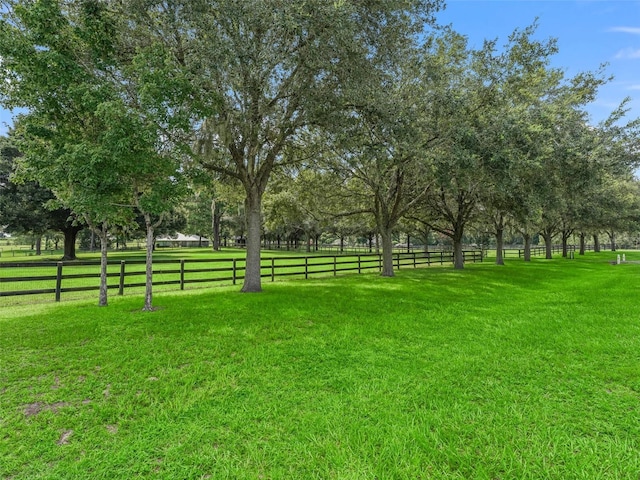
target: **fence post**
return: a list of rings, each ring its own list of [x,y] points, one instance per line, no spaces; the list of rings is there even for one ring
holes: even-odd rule
[[[414,268],[417,268],[416,257],[416,252],[414,251],[412,252],[413,256],[413,264]]]
[[[305,279],[308,279],[308,258],[309,257],[305,256]]]
[[[333,270],[334,278],[337,274],[337,256],[334,255],[333,259],[334,261],[333,268]]]
[[[361,271],[361,256],[359,255],[357,256],[358,260],[358,272],[360,275]]]
[[[118,295],[122,297],[124,289],[125,269],[125,262],[123,259],[120,263],[119,285],[119,288]]]
[[[275,280],[275,257],[272,257],[271,260],[271,281],[274,282]]]
[[[56,302],[60,302],[61,292],[62,272],[63,266],[63,262],[57,262],[57,267],[55,299]]]
[[[237,269],[236,261],[237,261],[234,257],[233,261],[232,272],[232,280],[234,286],[236,283],[236,267]]]
[[[185,278],[184,280],[185,268],[185,261],[186,260],[182,259],[180,261],[180,290],[184,290]]]
[[[440,264],[443,265],[443,252],[441,249],[440,254]]]
[[[400,253],[397,253],[397,270],[400,270]]]

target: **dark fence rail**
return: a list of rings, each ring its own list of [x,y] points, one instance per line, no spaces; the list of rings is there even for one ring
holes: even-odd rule
[[[374,245],[370,246],[366,245],[350,245],[346,244],[342,246],[334,244],[328,244],[308,245],[304,244],[294,245],[287,245],[283,243],[279,246],[273,242],[262,247],[264,251],[295,252],[303,254],[363,254],[373,253],[378,255],[381,251],[381,247]],[[452,251],[451,247],[445,247],[437,245],[429,245],[426,252],[424,245],[418,245],[410,244],[409,246],[405,245],[395,245],[393,248],[394,253],[437,253],[441,251],[450,252]],[[470,251],[475,248],[470,246],[465,246],[465,249]]]
[[[536,246],[530,248],[530,252],[531,256],[539,256],[546,255],[546,246]],[[553,245],[551,248],[551,253],[562,253],[562,245]],[[525,253],[525,249],[518,249],[518,258],[523,258]],[[567,251],[574,251],[574,245],[567,245]]]
[[[525,250],[523,248],[515,246],[516,247],[507,247],[502,250],[504,258],[523,258]],[[545,246],[536,245],[531,247],[530,250],[531,256],[543,256],[546,254],[546,250]],[[552,254],[562,253],[562,245],[552,245],[551,250]],[[579,251],[579,246],[571,244],[567,246],[567,252],[573,252],[575,253]],[[611,250],[611,244],[600,244],[600,250],[602,251]],[[585,251],[594,251],[594,245],[585,245]],[[489,249],[484,252],[490,252],[494,253],[495,249]]]
[[[345,246],[321,244],[316,247],[312,245],[309,248],[305,245],[291,246],[271,244],[267,246],[262,246],[264,250],[282,251],[293,252],[312,255],[319,254],[356,254],[379,253],[379,249],[375,245],[371,247],[361,245],[355,246],[345,245]],[[524,254],[524,247],[517,245],[503,247],[503,254],[504,258],[513,257],[523,258]],[[412,245],[394,246],[393,249],[394,253],[425,253],[423,245]],[[451,253],[451,248],[435,245],[429,245],[427,253],[434,254],[438,254],[442,251]],[[545,255],[546,250],[544,245],[536,245],[531,247],[531,256],[537,256]],[[562,252],[562,245],[552,245],[552,253],[558,253]],[[580,250],[578,245],[571,244],[567,246],[568,251],[576,251]],[[600,244],[601,251],[611,250],[611,244]],[[495,253],[495,248],[487,247],[483,247],[484,253]],[[618,249],[632,249],[636,247],[626,245],[619,245]],[[594,245],[585,245],[585,251],[594,251]],[[468,249],[473,250],[475,246],[469,246]]]
[[[36,262],[0,263],[0,297],[39,295],[52,296],[58,302],[64,293],[94,291],[99,289],[99,261],[75,261],[71,262]],[[189,286],[216,283],[233,285],[244,279],[246,259],[212,258],[206,259],[172,260],[155,260],[153,270],[153,286],[171,286],[182,291]],[[280,277],[294,277],[306,278],[319,275],[335,275],[346,272],[362,272],[380,271],[382,267],[382,254],[360,254],[343,256],[337,255],[294,256],[263,258],[261,262],[261,276],[272,281]],[[145,287],[145,262],[141,260],[108,261],[107,277],[108,288],[123,296],[126,291]],[[442,265],[453,262],[453,252],[421,252],[401,253],[393,253],[394,269],[414,268],[436,264]],[[482,251],[463,251],[465,262],[481,262],[483,257]]]
[[[0,248],[0,257],[6,257],[10,256],[12,257],[19,256],[17,257],[26,256],[37,256],[36,250],[28,247],[16,248],[2,247],[4,248]],[[41,255],[54,255],[61,250],[47,249],[43,249],[39,250]]]

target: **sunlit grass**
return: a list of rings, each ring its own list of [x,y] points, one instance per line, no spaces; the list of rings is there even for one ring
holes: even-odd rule
[[[610,265],[611,252],[574,259],[535,260],[529,264],[512,259],[502,268],[485,262],[457,272],[449,268],[402,270],[392,279],[368,275],[266,284],[264,293],[245,296],[231,286],[198,293],[157,295],[158,312],[142,313],[140,298],[114,298],[107,309],[83,303],[18,307],[0,313],[0,478],[274,478],[362,479],[577,478],[637,479],[640,463],[640,307],[634,296],[640,286],[640,264]],[[640,260],[640,254],[627,253],[628,260]]]

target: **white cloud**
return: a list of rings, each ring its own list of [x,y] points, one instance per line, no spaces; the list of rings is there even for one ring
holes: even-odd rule
[[[629,47],[619,51],[615,56],[614,58],[617,59],[640,59],[640,49],[636,49]]]
[[[609,30],[612,31],[617,32],[628,33],[636,35],[640,35],[640,27],[614,27]]]
[[[638,85],[632,85],[627,88],[627,90],[634,90],[632,91],[639,90],[640,92],[640,84],[636,84]]]

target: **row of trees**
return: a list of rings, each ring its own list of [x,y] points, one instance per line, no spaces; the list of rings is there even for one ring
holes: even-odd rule
[[[106,304],[106,248],[110,227],[129,224],[138,214],[143,217],[148,239],[148,286],[145,307],[151,309],[151,248],[154,233],[165,216],[186,196],[208,203],[215,227],[240,188],[246,220],[247,264],[243,292],[260,292],[260,243],[265,223],[272,232],[294,222],[348,229],[352,215],[366,215],[383,246],[383,275],[392,276],[392,234],[401,221],[414,224],[413,230],[439,232],[453,240],[456,268],[462,268],[462,239],[467,226],[481,221],[493,231],[500,247],[507,223],[519,229],[527,244],[537,231],[549,242],[556,234],[566,241],[576,230],[582,237],[608,229],[618,230],[634,219],[638,188],[631,174],[638,161],[638,121],[624,123],[624,104],[600,125],[591,125],[585,109],[606,79],[603,72],[585,73],[569,78],[549,65],[557,44],[535,39],[535,26],[514,33],[503,47],[490,40],[479,50],[469,49],[464,36],[435,24],[435,14],[444,5],[438,0],[415,0],[362,2],[313,0],[305,2],[212,0],[81,0],[9,0],[0,13],[1,99],[4,106],[26,108],[28,113],[18,116],[10,143],[21,151],[13,178],[36,182],[51,191],[56,202],[96,232],[103,246],[104,286],[99,303]]]

